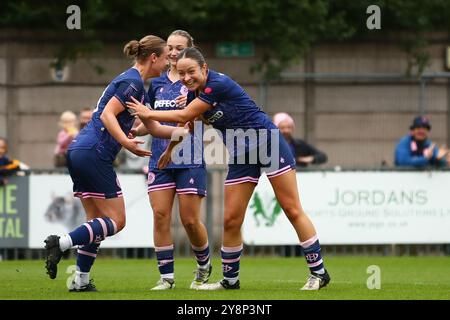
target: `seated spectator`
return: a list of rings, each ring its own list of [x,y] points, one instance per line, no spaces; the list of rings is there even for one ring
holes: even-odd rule
[[[414,119],[412,124],[410,127],[410,133],[402,138],[398,143],[395,150],[395,166],[409,166],[418,167],[435,166],[442,167],[450,164],[449,154],[449,150],[445,147],[437,147],[428,137],[429,133],[431,130],[431,124],[428,118],[423,116],[419,116]]]
[[[284,112],[275,114],[273,119],[274,123],[280,130],[287,142],[291,149],[292,153],[295,158],[297,166],[305,167],[311,164],[321,164],[326,163],[328,159],[325,153],[317,149],[311,145],[300,139],[295,139],[293,136],[295,125],[293,118],[288,114]]]
[[[0,137],[0,186],[7,184],[7,177],[20,170],[25,170],[30,168],[18,160],[14,159],[10,159],[7,155],[8,149],[8,143],[6,139]]]
[[[55,148],[54,155],[54,163],[55,167],[66,167],[66,157],[67,149],[70,144],[79,131],[77,127],[77,117],[72,111],[66,111],[61,114],[60,120],[58,124],[61,129],[57,136],[57,144]]]
[[[80,111],[79,118],[79,130],[81,131],[87,124],[91,119],[93,114],[93,110],[89,108],[84,108]]]

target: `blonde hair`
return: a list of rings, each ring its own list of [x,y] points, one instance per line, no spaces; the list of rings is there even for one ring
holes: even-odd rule
[[[187,47],[195,47],[194,43],[194,39],[193,38],[187,31],[181,30],[174,30],[169,36],[169,37],[173,35],[181,36],[187,39]]]
[[[165,41],[159,37],[153,35],[149,35],[144,37],[138,41],[134,40],[129,41],[124,47],[123,51],[125,55],[129,58],[133,58],[136,60],[141,62],[154,53],[159,57],[164,51],[164,47],[166,46],[166,41]]]
[[[60,126],[64,123],[70,123],[76,124],[77,120],[77,117],[75,113],[71,111],[64,111],[61,115],[59,120],[59,124]]]

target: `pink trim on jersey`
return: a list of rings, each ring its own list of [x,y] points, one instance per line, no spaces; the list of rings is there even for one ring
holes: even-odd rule
[[[268,173],[266,173],[267,177],[270,178],[277,176],[285,172],[285,171],[293,169],[291,166],[292,165],[287,165],[289,166],[286,166],[278,170]]]
[[[194,191],[188,191],[186,192],[177,192],[178,195],[185,195],[190,194],[194,195],[198,195],[201,193]]]
[[[160,184],[156,185],[148,186],[148,189],[159,188],[159,187],[172,186],[176,186],[176,184],[174,183],[166,183],[164,184]]]
[[[231,263],[238,262],[240,261],[240,257],[233,259],[222,259],[222,263]]]
[[[209,245],[208,241],[206,244],[200,247],[197,247],[191,244],[192,249],[198,251],[202,251],[206,249]]]
[[[97,193],[87,192],[83,192],[82,194],[82,198],[94,198],[105,199],[105,194]]]
[[[199,195],[203,195],[204,192],[204,195],[205,196],[207,196],[207,192],[205,191],[200,191],[199,189],[195,188],[188,188],[184,189],[176,189],[176,193],[179,195],[190,194]],[[189,190],[187,191],[178,191],[180,190]],[[190,190],[192,191],[189,191]]]
[[[241,246],[233,247],[226,247],[222,246],[221,250],[224,252],[230,253],[237,252],[243,250],[243,244],[239,245]]]
[[[103,233],[105,239],[107,236],[107,228],[106,224],[104,220],[100,218],[96,218],[97,222],[98,220],[101,225],[103,230]]]
[[[155,251],[157,252],[169,250],[173,250],[174,249],[174,245],[172,244],[173,245],[159,247],[155,247]]]
[[[81,254],[89,256],[96,258],[97,255],[96,254],[85,251],[79,249],[77,250],[78,254]]]
[[[235,178],[237,179],[231,179],[225,180],[226,184],[228,182],[233,182],[242,180],[247,179],[258,181],[260,179],[258,178],[257,178],[249,176],[244,176],[246,177]]]
[[[104,196],[104,193],[89,192],[83,192],[83,194],[88,194],[95,195]]]
[[[300,244],[303,248],[307,248],[311,246],[315,242],[318,240],[318,236],[316,235],[313,236],[313,237],[303,242],[300,242]]]
[[[323,259],[321,259],[319,261],[312,263],[308,263],[308,265],[307,263],[308,267],[312,268],[310,267],[315,267],[323,263]]]
[[[147,188],[148,192],[157,191],[159,190],[172,189],[176,188],[176,184],[174,183],[168,183],[164,184],[161,184],[153,186],[150,186]]]
[[[170,187],[165,187],[154,189],[150,189],[146,190],[148,191],[148,193],[156,191],[171,189],[175,189],[175,186],[168,186]]]
[[[93,241],[93,236],[94,238],[93,231],[93,230],[91,226],[87,223],[83,223],[83,225],[87,228],[89,233],[90,239],[89,243],[92,243]]]
[[[176,189],[177,192],[192,191],[198,191],[198,189],[196,188],[183,188],[181,189]]]
[[[230,183],[230,182],[225,181],[224,185],[226,186],[239,184],[249,182],[256,184],[258,184],[258,180],[254,180],[246,179],[244,180],[233,182]]]

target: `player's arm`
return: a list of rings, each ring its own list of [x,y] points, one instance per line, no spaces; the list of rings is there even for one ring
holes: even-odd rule
[[[147,119],[152,119],[158,121],[185,123],[193,120],[208,110],[213,106],[197,98],[188,104],[186,108],[178,110],[170,110],[162,112],[150,110],[142,104],[137,100],[132,97],[133,102],[127,102],[127,107],[135,112],[131,114],[138,116],[143,122]]]
[[[157,138],[170,139],[175,136],[183,136],[185,133],[183,128],[174,127],[174,126],[163,125],[161,124],[157,121],[150,119],[143,120],[143,122],[148,133]],[[181,127],[184,127],[184,124],[182,124]]]
[[[148,134],[149,133],[146,127],[143,123],[141,123],[136,127],[131,129],[129,134],[128,138],[132,138],[131,139],[138,136],[144,136]]]
[[[125,109],[121,102],[116,97],[112,97],[107,104],[104,109],[100,117],[101,120],[105,127],[114,139],[119,143],[125,148],[131,152],[139,156],[150,156],[152,152],[139,148],[138,145],[144,143],[144,141],[133,139],[129,139],[122,130],[117,120],[117,115],[125,110]]]
[[[158,161],[158,169],[162,169],[166,167],[171,161],[171,156],[172,152],[176,145],[180,143],[188,136],[190,131],[189,127],[189,123],[185,124],[179,123],[171,138],[171,140],[165,151],[163,152]]]

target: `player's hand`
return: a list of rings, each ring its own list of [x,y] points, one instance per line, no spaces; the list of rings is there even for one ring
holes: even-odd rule
[[[150,111],[146,106],[141,103],[136,99],[132,96],[131,95],[132,102],[128,101],[126,103],[131,115],[136,116],[140,118],[145,118],[150,112]]]
[[[183,108],[186,106],[187,100],[187,95],[181,95],[176,98],[175,97],[175,101],[178,107]]]
[[[128,134],[128,138],[131,139],[132,139],[136,138],[138,133],[136,128],[132,128],[129,132]]]
[[[190,121],[186,123],[185,128],[189,129],[189,131],[192,135],[194,132],[194,128],[195,126],[194,121]]]
[[[158,161],[158,169],[162,170],[163,169],[171,162],[171,152],[168,152],[167,150],[163,152],[163,153],[160,157]]]
[[[139,145],[145,143],[144,141],[135,139],[130,139],[122,146],[134,154],[140,157],[152,156],[150,155],[152,155],[151,151],[145,150],[140,148]]]
[[[423,154],[425,158],[429,159],[433,156],[434,150],[434,149],[436,146],[434,142],[431,146],[425,149],[424,148]]]

